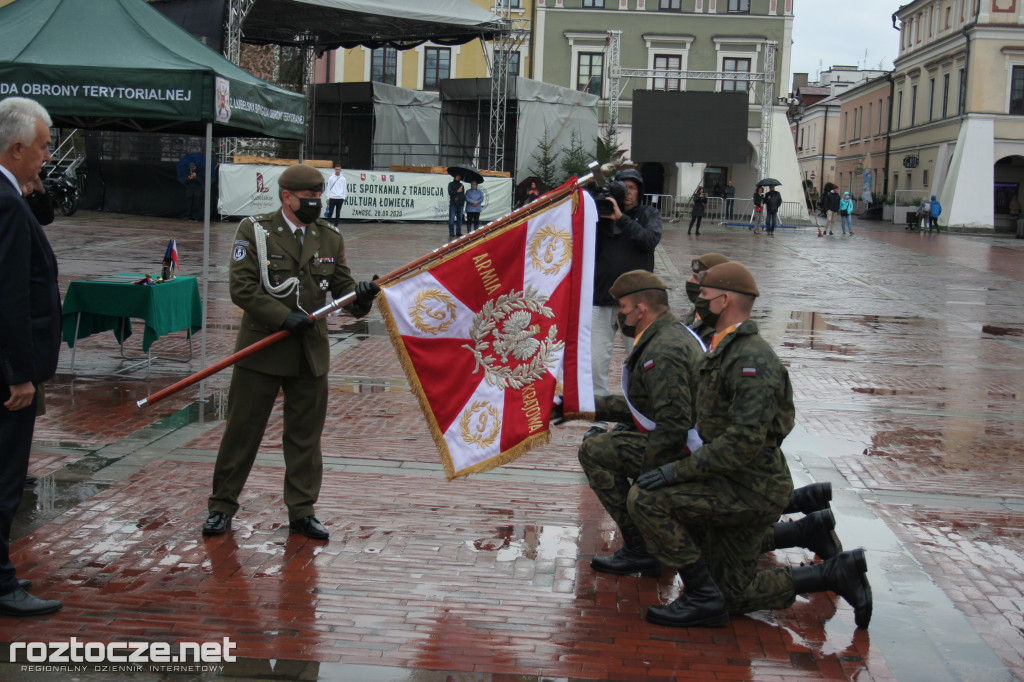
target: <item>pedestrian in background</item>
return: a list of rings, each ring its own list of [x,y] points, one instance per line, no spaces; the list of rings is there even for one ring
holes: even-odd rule
[[[14,515],[21,501],[26,479],[36,417],[44,412],[43,383],[56,373],[61,339],[61,304],[57,278],[57,261],[43,230],[23,197],[23,186],[36,183],[42,165],[51,159],[49,150],[51,118],[39,103],[26,98],[10,97],[0,102],[0,290],[5,298],[0,308],[0,614],[23,617],[53,613],[63,608],[60,601],[39,598],[29,593],[31,582],[17,577],[10,555],[10,539]]]
[[[690,235],[696,223],[696,234],[700,236],[700,225],[705,212],[705,209],[708,199],[702,187],[698,187],[693,199],[693,203],[691,211],[691,218],[688,231]]]
[[[467,233],[471,232],[479,228],[479,222],[484,202],[484,195],[483,191],[479,189],[477,181],[473,180],[471,183],[471,188],[466,193],[466,207],[465,212]]]
[[[835,216],[839,213],[841,200],[834,184],[826,195],[823,203],[826,210],[827,219],[826,226],[827,235],[833,235],[832,228]]]
[[[762,217],[764,210],[764,186],[757,186],[753,196],[754,211],[753,209],[753,228],[754,234],[760,234],[760,227],[762,223]]]
[[[334,167],[334,174],[328,178],[326,186],[326,197],[328,201],[328,211],[326,217],[336,227],[340,224],[341,211],[347,198],[347,181],[345,177],[342,173],[342,168],[340,164]]]
[[[764,196],[764,205],[766,216],[766,230],[769,236],[774,236],[774,231],[778,224],[778,211],[782,204],[782,195],[776,190],[774,185],[771,185]]]
[[[929,209],[929,232],[933,230],[938,231],[938,227],[937,220],[942,210],[941,204],[937,199],[936,195],[932,195],[931,197]]]
[[[729,180],[723,192],[723,195],[725,199],[725,204],[726,220],[733,220],[733,215],[735,199],[735,194],[736,190],[731,180]]]
[[[849,234],[853,236],[852,223],[852,212],[854,207],[854,203],[849,192],[847,190],[843,195],[839,208],[842,232],[844,237],[847,233],[849,227]]]
[[[449,238],[459,237],[462,233],[462,225],[464,216],[465,192],[462,182],[462,174],[456,173],[453,180],[448,184],[449,206],[448,226],[449,232]]]

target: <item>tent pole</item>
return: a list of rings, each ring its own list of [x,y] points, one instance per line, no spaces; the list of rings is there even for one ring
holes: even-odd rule
[[[210,221],[212,173],[212,121],[208,121],[206,125],[205,148],[204,207],[204,234],[202,284],[202,317],[200,370],[205,369],[206,365],[207,337],[207,326],[209,299],[208,295],[209,283],[210,227]],[[205,382],[200,382],[199,395],[199,403],[205,402]],[[200,408],[200,421],[205,410]]]

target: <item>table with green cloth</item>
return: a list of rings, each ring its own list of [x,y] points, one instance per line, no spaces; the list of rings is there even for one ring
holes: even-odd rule
[[[142,319],[145,324],[141,349],[148,354],[150,347],[160,336],[180,330],[188,330],[190,334],[202,329],[202,306],[196,277],[178,276],[171,280],[150,285],[133,284],[145,276],[128,274],[90,280],[71,281],[62,304],[62,337],[74,349],[76,340],[109,330],[113,330],[119,343],[123,346],[124,340],[132,334],[131,318]]]

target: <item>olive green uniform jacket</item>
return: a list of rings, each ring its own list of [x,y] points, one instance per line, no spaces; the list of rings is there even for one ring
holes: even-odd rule
[[[769,345],[760,335],[755,321],[747,320],[734,332],[725,337],[714,350],[709,351],[701,368],[697,400],[697,428],[704,442],[691,456],[675,464],[676,482],[723,477],[740,487],[749,490],[780,510],[786,506],[793,488],[790,470],[779,445],[795,424],[795,412],[792,389],[787,370]]]
[[[337,228],[321,218],[307,226],[301,247],[279,208],[275,213],[258,215],[242,220],[237,229],[230,266],[230,297],[244,311],[236,341],[236,352],[279,330],[290,312],[300,308],[310,313],[326,304],[328,290],[336,300],[355,289],[355,283],[345,259],[344,240]],[[328,372],[330,359],[326,319],[319,319],[314,328],[300,335],[291,335],[237,363],[240,367],[276,376],[298,376],[303,354],[314,376],[322,376]],[[271,285],[279,285],[290,277],[298,277],[300,285],[298,304],[294,292],[282,298],[271,295],[261,283],[254,232],[257,222],[266,232],[268,271]],[[369,308],[353,303],[344,308],[358,317],[368,314]]]
[[[628,395],[632,405],[644,415],[656,423],[656,428],[647,434],[642,472],[686,456],[687,432],[693,425],[696,414],[695,397],[692,390],[697,384],[703,353],[697,341],[672,313],[665,312],[653,321],[633,347],[625,366],[629,373]],[[624,397],[618,394],[596,397],[596,411],[598,419],[628,423],[634,422]]]

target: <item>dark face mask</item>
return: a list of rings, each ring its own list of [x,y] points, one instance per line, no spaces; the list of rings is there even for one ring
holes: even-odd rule
[[[685,282],[685,290],[688,297],[692,304],[697,302],[701,288],[701,284],[694,282]]]
[[[716,325],[721,314],[711,312],[710,307],[710,303],[721,296],[709,299],[698,297],[694,302],[695,307],[702,323],[712,327]]]
[[[319,199],[312,199],[298,198],[301,207],[294,211],[295,217],[305,225],[310,224],[320,217],[322,207]]]
[[[636,327],[627,325],[626,322],[626,315],[619,311],[618,316],[618,326],[624,337],[635,338],[636,334]]]

